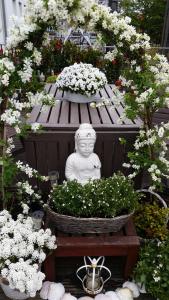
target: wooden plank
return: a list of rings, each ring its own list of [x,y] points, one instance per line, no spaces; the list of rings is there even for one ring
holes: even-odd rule
[[[80,122],[79,117],[79,113],[78,104],[76,103],[70,102],[70,124],[79,124]]]
[[[161,113],[168,114],[169,116],[169,108],[161,108],[155,113],[159,114],[157,113]]]
[[[114,152],[115,152],[116,143],[114,139],[113,134],[109,133],[111,134],[106,135],[106,136],[103,140],[103,137],[101,137],[103,146],[103,151],[102,155],[103,155],[101,159],[102,165],[102,171],[105,177],[107,177],[112,176],[114,168],[115,160]]]
[[[52,84],[50,89],[48,93],[54,97],[55,97],[56,91],[57,91],[56,86],[55,84]]]
[[[52,126],[56,126],[56,124],[58,124],[60,114],[61,102],[62,101],[58,102],[55,104],[56,105],[52,107],[51,112],[49,119],[49,124],[51,125],[52,123]]]
[[[98,110],[99,113],[101,118],[102,124],[104,124],[111,125],[112,123],[111,117],[110,119],[108,112],[107,114],[107,112],[106,108],[103,106],[101,107],[99,107]]]
[[[165,113],[163,113],[157,112],[159,113],[155,113],[153,117],[153,119],[161,119],[161,123],[163,120],[163,122],[167,121],[165,122],[169,121],[169,114]]]
[[[124,228],[125,232],[126,235],[129,236],[137,236],[136,230],[133,222],[132,218],[130,219],[129,220],[126,224]]]
[[[51,110],[51,107],[46,105],[44,105],[43,107],[42,105],[41,114],[40,112],[38,119],[37,117],[37,122],[40,123],[47,123],[47,122],[49,118],[49,114]]]
[[[40,105],[33,107],[33,109],[32,110],[29,118],[28,121],[29,124],[36,122],[37,122],[38,117],[40,113],[41,107],[41,105]]]
[[[163,122],[163,123],[167,123],[169,120],[169,119],[159,117],[158,115],[157,117],[153,117],[153,123],[155,124],[159,124]]]
[[[118,236],[106,237],[102,237],[98,236],[100,237],[58,237],[57,240],[57,249],[53,251],[55,252],[52,254],[58,256],[56,257],[71,256],[75,256],[94,255],[98,256],[103,255],[110,256],[108,255],[117,256],[127,256],[129,247],[134,247],[139,246],[139,241],[138,237],[132,236],[127,237],[127,236],[120,237]]]
[[[52,89],[53,84],[49,83],[48,83],[46,84],[45,85],[44,90],[48,93],[50,93],[51,87]]]
[[[88,107],[92,123],[93,124],[99,124],[100,125],[101,124],[101,120],[97,110],[96,108],[92,108],[89,103]]]
[[[59,123],[62,124],[68,124],[69,122],[69,104],[71,104],[67,101],[62,101],[61,109],[60,114]]]
[[[109,116],[110,114],[111,119],[114,124],[117,124],[119,119],[119,115],[114,107],[113,102],[112,105],[107,105],[106,108],[108,112]],[[103,97],[109,100],[111,100],[109,96],[108,98],[108,96],[105,89],[102,89],[101,94]]]
[[[80,115],[81,123],[90,123],[89,112],[88,111],[87,104],[81,103],[80,106]]]
[[[48,161],[49,159],[47,151],[47,143],[45,143],[42,141],[36,141],[36,147],[37,159],[36,157],[37,165],[37,169],[41,175],[48,176],[48,170],[49,172],[48,165]],[[49,190],[49,182],[39,182],[39,188],[43,191]]]
[[[63,91],[58,89],[57,88],[55,95],[55,99],[58,100],[62,100],[63,95]]]

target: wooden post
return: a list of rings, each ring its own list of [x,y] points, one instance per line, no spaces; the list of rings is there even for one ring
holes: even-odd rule
[[[166,7],[165,15],[164,19],[164,23],[162,36],[161,47],[169,47],[169,0],[167,0]]]

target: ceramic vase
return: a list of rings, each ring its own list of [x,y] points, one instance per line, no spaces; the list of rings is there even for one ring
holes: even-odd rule
[[[23,293],[14,289],[11,289],[8,284],[4,284],[3,282],[0,282],[0,285],[5,295],[9,298],[15,300],[21,300],[28,299],[30,297],[29,294]]]
[[[84,95],[79,93],[75,93],[68,91],[64,91],[63,100],[67,100],[71,102],[80,103],[88,103],[98,101],[101,99],[99,93],[96,94],[91,96]]]

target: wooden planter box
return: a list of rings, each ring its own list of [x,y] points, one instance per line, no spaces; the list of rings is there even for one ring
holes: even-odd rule
[[[49,171],[56,170],[59,172],[59,181],[62,182],[65,178],[64,174],[65,170],[65,165],[68,155],[74,151],[74,136],[75,132],[81,123],[91,123],[96,131],[97,133],[97,139],[95,147],[95,151],[98,155],[102,164],[101,173],[102,177],[108,177],[118,170],[122,170],[127,173],[127,170],[122,168],[122,164],[126,159],[127,152],[131,149],[139,129],[141,123],[140,119],[133,122],[128,119],[124,120],[123,124],[119,125],[118,122],[119,117],[123,114],[124,108],[122,103],[117,109],[113,110],[110,106],[97,108],[91,108],[89,103],[84,104],[62,101],[63,92],[56,90],[56,86],[50,84],[45,87],[49,93],[54,95],[56,100],[61,99],[61,101],[54,107],[47,107],[45,112],[41,111],[41,107],[39,106],[34,107],[28,121],[30,123],[38,122],[42,124],[44,129],[41,133],[31,133],[24,141],[26,153],[26,160],[31,166],[35,168],[43,175],[48,175]],[[114,96],[110,86],[108,85],[100,94],[108,99]],[[119,139],[120,138],[124,138],[128,141],[126,145],[121,145]],[[44,190],[48,190],[48,185],[47,183],[43,185]]]
[[[73,235],[67,234],[60,232],[56,231],[57,248],[49,255],[45,261],[45,270],[46,280],[55,281],[59,271],[55,262],[56,258],[65,257],[74,257],[93,256],[95,257],[100,256],[121,257],[121,259],[125,256],[125,262],[124,262],[122,278],[124,279],[128,279],[138,258],[139,246],[140,245],[138,236],[137,236],[133,222],[130,219],[125,225],[123,229],[118,232],[114,233],[104,234],[97,234],[77,235]],[[64,274],[66,274],[66,271],[64,267],[64,262],[63,260],[62,270],[64,270]],[[68,291],[71,292],[71,290]]]

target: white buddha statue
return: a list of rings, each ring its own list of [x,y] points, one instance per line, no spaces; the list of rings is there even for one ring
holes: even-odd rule
[[[95,143],[96,139],[96,133],[91,124],[86,123],[82,123],[79,127],[75,134],[75,150],[76,152],[71,154],[67,159],[66,163],[65,174],[67,180],[76,180],[83,185],[90,181],[88,180],[100,179],[101,175],[100,171],[101,165],[100,159],[99,158],[97,154],[93,153]]]

